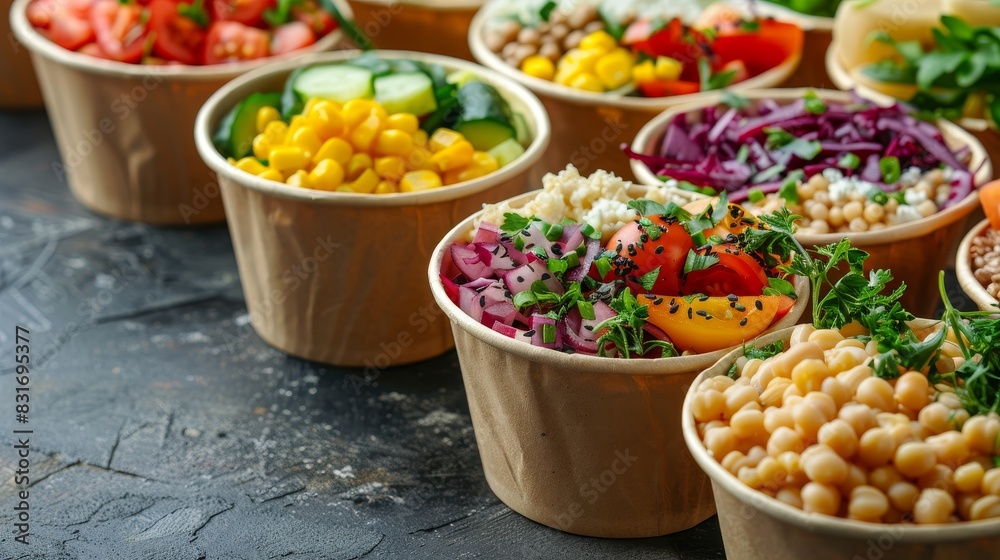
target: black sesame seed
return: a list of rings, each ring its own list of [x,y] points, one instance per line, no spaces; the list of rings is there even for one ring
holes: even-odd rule
[[[617,245],[616,250],[616,252],[620,253],[622,251],[623,247],[622,243],[620,241]]]
[[[631,244],[627,247],[629,256],[633,257],[637,255],[637,251],[635,246]]]
[[[535,329],[531,329],[531,330],[525,332],[524,335],[524,336],[529,337],[534,336],[535,333],[536,335],[536,331]]]
[[[706,295],[702,295],[699,297],[699,301],[703,302],[708,300],[710,296]]]
[[[641,243],[645,243],[649,241],[649,236],[645,234],[641,234],[639,239]]]
[[[741,304],[736,303],[734,306],[735,309],[740,312],[744,312],[746,311],[746,307]]]
[[[679,305],[673,304],[672,304],[669,309],[669,313],[671,314],[675,314],[679,309]]]
[[[653,301],[653,304],[658,306],[662,304],[664,300],[663,298],[657,298],[657,299]]]
[[[543,273],[541,276],[541,280],[544,281],[549,279],[552,277],[551,274],[547,273]]]
[[[687,314],[689,319],[693,319],[693,309],[689,307],[688,306]]]
[[[761,300],[755,300],[754,304],[757,310],[763,310],[763,304]]]
[[[593,331],[594,327],[595,326],[589,325],[585,325],[583,328],[588,331]]]
[[[738,296],[737,296],[734,294],[729,294],[727,297],[729,301],[734,302],[738,301]]]
[[[742,318],[739,324],[741,327],[746,326],[748,322],[748,318],[744,317],[745,318]]]
[[[480,307],[485,307],[486,301],[486,300],[485,296],[481,296],[479,300],[479,303]]]
[[[563,253],[563,251],[560,245],[557,244],[553,244],[551,248],[552,253],[557,256],[561,256]]]
[[[516,279],[519,283],[523,283],[525,281],[523,277],[521,276],[517,276]]]
[[[665,248],[665,247],[661,245],[656,248],[654,252],[656,253],[654,254],[662,254]]]
[[[696,313],[700,316],[704,317],[708,317],[708,315],[707,311],[703,310],[698,310]]]

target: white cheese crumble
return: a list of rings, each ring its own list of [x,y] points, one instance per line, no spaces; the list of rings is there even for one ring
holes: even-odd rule
[[[914,187],[923,177],[924,173],[920,168],[913,166],[904,171],[900,176],[899,183],[904,189]]]
[[[910,206],[914,207],[914,208],[927,199],[926,194],[922,191],[914,189],[910,189],[905,191],[903,195],[905,203]]]
[[[901,224],[922,219],[923,217],[915,206],[905,204],[897,206],[896,215],[896,220],[897,224]]]

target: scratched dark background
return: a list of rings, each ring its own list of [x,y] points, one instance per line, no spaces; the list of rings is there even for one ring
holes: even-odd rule
[[[491,493],[482,474],[457,360],[453,352],[419,365],[388,370],[369,383],[356,371],[325,367],[288,357],[264,344],[250,328],[226,226],[192,230],[162,229],[113,221],[91,214],[74,201],[51,167],[59,157],[44,112],[0,113],[0,374],[0,555],[1,559],[196,560],[427,558],[711,559],[724,557],[715,518],[683,534],[653,539],[609,540],[578,537],[541,526],[511,511]],[[31,542],[27,547],[13,541],[15,438],[12,356],[16,323],[31,329]]]

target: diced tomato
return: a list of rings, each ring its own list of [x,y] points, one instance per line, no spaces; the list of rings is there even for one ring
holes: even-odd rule
[[[290,52],[304,48],[315,43],[316,37],[313,31],[307,24],[297,21],[278,26],[274,30],[271,45],[271,54],[275,55]]]
[[[1000,230],[1000,180],[995,180],[984,185],[978,189],[978,195],[985,214],[989,221],[992,228]]]
[[[46,34],[49,39],[63,48],[70,50],[76,50],[94,40],[95,36],[90,23],[86,18],[80,17],[61,7],[57,7],[53,15]]]
[[[35,0],[26,7],[26,17],[33,26],[41,28],[49,28],[54,15],[58,14],[62,16],[72,16],[79,19],[87,19],[93,0]]]
[[[704,294],[710,296],[725,296],[732,294],[739,296],[759,296],[768,284],[768,279],[763,267],[750,255],[741,250],[736,245],[720,244],[710,248],[712,255],[718,257],[718,262],[706,268],[688,273],[684,280],[681,294]],[[706,250],[699,250],[698,254],[706,254]]]
[[[174,61],[190,65],[202,64],[205,35],[204,30],[194,21],[181,15],[178,11],[178,3],[172,0],[152,0],[150,7],[149,27],[154,36],[153,50],[158,56],[170,61]]]
[[[785,317],[789,313],[796,303],[796,300],[786,295],[780,295],[779,298],[778,307],[773,321],[778,321]]]
[[[651,216],[652,226],[661,232],[655,240],[650,237],[646,229],[637,222],[629,222],[611,237],[606,249],[618,253],[620,259],[609,274],[609,278],[600,279],[605,282],[611,280],[610,275],[619,276],[635,293],[680,294],[683,268],[689,250],[694,249],[694,243],[690,235],[678,222],[666,219],[662,216]],[[656,279],[651,289],[644,289],[638,279],[656,270]]]
[[[719,71],[721,73],[734,72],[733,77],[729,83],[733,84],[747,80],[750,76],[749,72],[743,60],[733,60],[723,65]]]
[[[265,10],[274,3],[268,0],[210,0],[209,5],[214,20],[225,21],[232,21],[251,26],[259,25],[262,21],[262,16]]]
[[[205,44],[204,57],[205,64],[214,64],[244,60],[258,59],[268,56],[270,47],[269,35],[263,30],[247,26],[234,21],[217,21],[210,26]]]
[[[96,37],[96,41],[106,58],[123,62],[135,63],[141,60],[147,33],[147,27],[142,7],[134,3],[122,3],[117,0],[98,0],[91,9],[90,22]]]
[[[716,297],[696,298],[689,302],[686,298],[660,295],[641,295],[636,298],[640,303],[648,306],[648,322],[662,330],[670,339],[678,350],[705,353],[735,346],[751,341],[769,328],[774,322],[783,296],[729,297]]]
[[[337,25],[335,20],[331,14],[323,9],[313,0],[305,0],[294,5],[291,11],[293,19],[304,23],[310,27],[317,37],[321,37],[333,31]]]
[[[98,58],[113,60],[109,55],[102,50],[100,46],[96,42],[92,42],[87,44],[80,48],[79,48],[77,52]]]
[[[711,47],[720,65],[741,59],[750,75],[757,75],[778,66],[803,49],[804,34],[802,29],[794,25],[770,20],[761,20],[757,29],[751,30],[742,27],[734,31],[720,32]]]
[[[638,84],[638,88],[644,97],[665,97],[695,93],[700,91],[700,84],[696,82],[684,81],[674,81],[656,80],[658,81],[648,82]]]

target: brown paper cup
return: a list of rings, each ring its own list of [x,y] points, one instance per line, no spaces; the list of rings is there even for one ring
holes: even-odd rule
[[[979,207],[978,194],[974,191],[959,203],[930,217],[874,232],[854,233],[807,234],[797,235],[798,240],[807,248],[835,243],[848,236],[854,247],[865,250],[871,255],[867,262],[867,269],[890,269],[897,282],[907,283],[907,290],[901,301],[906,308],[918,315],[929,316],[933,314],[939,300],[936,271],[951,265],[955,248],[965,227],[965,218]],[[973,179],[977,186],[989,181],[993,174],[992,162],[983,147],[972,135],[958,126],[946,121],[939,121],[938,125],[945,139],[952,148],[967,146],[971,152],[970,168],[979,170]],[[636,138],[633,149],[640,153],[653,153],[661,142],[666,126],[678,114],[694,111],[721,102],[721,94],[716,94],[700,103],[668,110],[649,122]],[[781,102],[801,98],[808,89],[779,89],[748,92],[744,96],[752,100],[773,99]],[[632,169],[638,180],[645,183],[658,181],[652,171],[640,161],[632,160]],[[814,90],[823,99],[844,102],[852,99],[848,93],[828,90]],[[881,97],[874,97],[873,101],[880,103],[887,102]]]
[[[799,87],[832,88],[833,84],[825,70],[825,56],[831,42],[834,18],[814,16],[800,13],[783,6],[766,1],[754,2],[754,8],[759,15],[773,18],[778,21],[795,24],[805,31],[802,57],[801,61],[794,73],[780,85],[784,87]]]
[[[356,22],[380,49],[413,50],[473,60],[467,40],[469,26],[475,13],[483,4],[485,0],[348,0]]]
[[[973,240],[984,233],[990,227],[989,220],[983,220],[975,225],[963,238],[957,252],[955,268],[958,281],[965,294],[983,311],[996,311],[998,300],[989,294],[976,278],[973,271],[970,252]]]
[[[7,15],[11,11],[12,0],[1,0],[0,5],[0,69],[3,69],[4,79],[0,80],[0,109],[27,109],[40,108],[43,104],[36,77],[28,51],[15,38],[10,28],[10,21]]]
[[[473,73],[497,88],[515,110],[524,115],[534,139],[524,155],[506,167],[483,178],[426,192],[378,195],[317,191],[265,180],[235,169],[214,148],[210,136],[221,119],[236,103],[255,91],[279,91],[287,76],[297,67],[315,63],[347,61],[360,55],[360,51],[340,51],[272,64],[234,80],[211,97],[197,117],[195,138],[199,154],[218,175],[247,304],[255,330],[266,342],[291,355],[340,366],[365,367],[366,379],[387,367],[415,362],[441,354],[454,346],[451,333],[427,286],[424,269],[436,244],[459,220],[489,204],[525,191],[528,171],[541,156],[550,138],[549,122],[540,103],[528,91],[493,72],[466,61],[421,53],[378,51],[382,58],[419,60]]]
[[[678,415],[684,392],[695,376],[728,352],[724,350],[704,355],[648,360],[628,360],[566,354],[512,340],[473,320],[447,297],[439,278],[442,262],[452,242],[467,237],[478,214],[460,223],[441,241],[433,255],[428,272],[433,296],[451,321],[484,472],[491,489],[508,506],[531,520],[571,533],[597,537],[624,538],[658,536],[691,528],[715,513],[706,479],[683,449]],[[806,280],[797,278],[796,287],[800,297],[792,311],[773,327],[779,329],[796,324],[805,307],[808,291]],[[520,206],[537,196],[535,191],[510,200],[513,207]],[[648,187],[634,186],[631,195],[641,197]]]
[[[623,97],[578,90],[529,76],[510,66],[486,46],[483,36],[486,23],[505,4],[504,0],[491,0],[476,15],[469,30],[469,44],[477,61],[521,83],[538,95],[559,131],[543,162],[547,171],[558,171],[570,162],[586,175],[601,168],[626,177],[629,173],[629,161],[619,148],[622,143],[629,144],[643,125],[656,114],[668,108],[698,101],[711,93],[700,93],[662,98]],[[790,77],[799,64],[799,57],[793,57],[777,68],[728,88],[734,91],[777,86]]]
[[[690,405],[695,389],[706,378],[723,375],[741,354],[737,349],[693,380],[682,409],[683,438],[694,459],[711,479],[727,558],[731,560],[835,560],[864,559],[891,560],[966,560],[997,559],[1000,548],[1000,519],[934,526],[868,523],[807,513],[747,487],[709,455],[698,435]],[[786,329],[760,339],[759,346],[781,339],[788,343],[792,329]],[[917,319],[913,328],[930,327],[935,322]]]
[[[28,22],[24,11],[31,0],[15,0],[10,19],[15,34],[31,53],[62,160],[51,165],[59,181],[67,181],[76,199],[93,211],[116,218],[162,225],[185,225],[218,222],[225,218],[215,177],[201,161],[192,141],[196,112],[214,91],[234,77],[273,61],[301,56],[300,52],[251,62],[212,66],[145,66],[104,60],[63,49],[42,36]],[[341,39],[338,29],[308,49],[315,51],[331,50]]]

